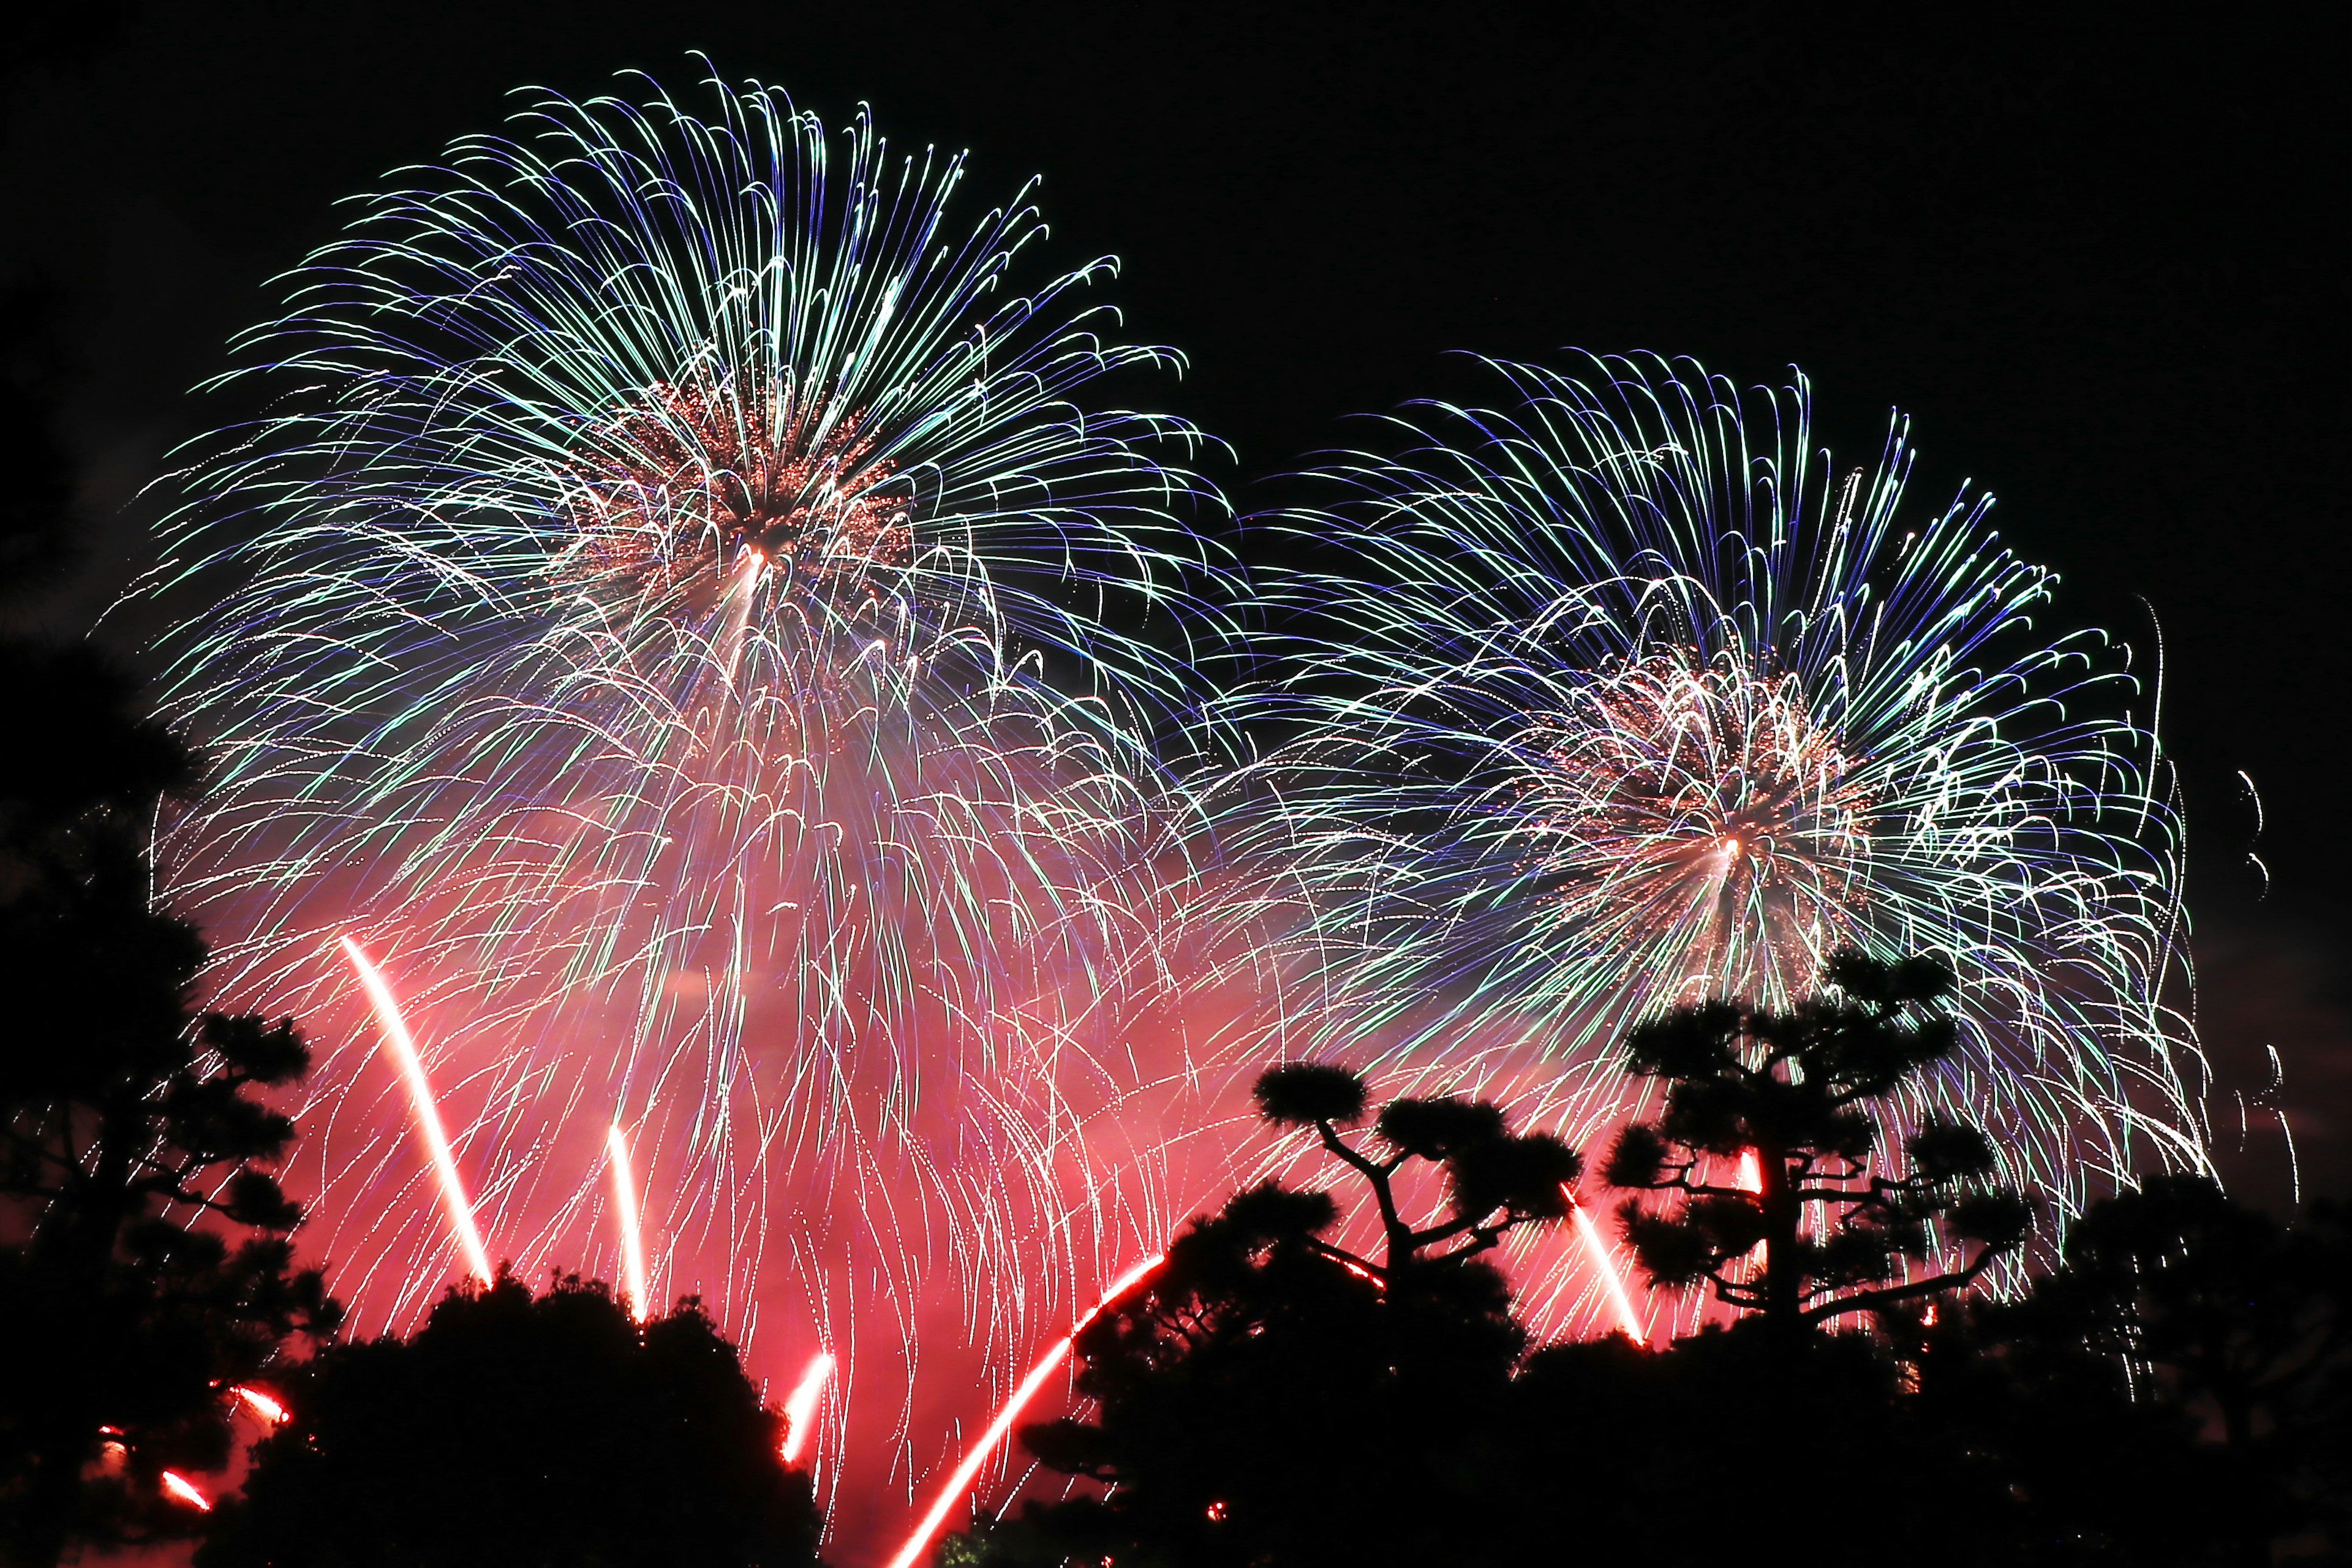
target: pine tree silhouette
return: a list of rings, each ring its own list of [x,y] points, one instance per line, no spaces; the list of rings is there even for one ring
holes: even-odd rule
[[[1308,1131],[1364,1187],[1379,1245],[1358,1251],[1335,1239],[1340,1214],[1331,1194],[1265,1185],[1234,1195],[1217,1215],[1192,1221],[1158,1270],[1078,1337],[1079,1390],[1097,1402],[1097,1415],[1025,1427],[1022,1440],[1050,1468],[1106,1485],[1108,1494],[1040,1506],[948,1543],[945,1552],[975,1563],[1216,1564],[1475,1561],[1494,1500],[1480,1486],[1525,1333],[1512,1317],[1507,1282],[1486,1256],[1514,1229],[1563,1218],[1580,1164],[1574,1151],[1549,1134],[1514,1135],[1496,1106],[1461,1100],[1402,1100],[1383,1108],[1366,1139],[1346,1135],[1370,1110],[1363,1080],[1336,1067],[1292,1064],[1264,1074],[1255,1090],[1261,1112],[1276,1125]]]
[[[2024,1199],[1989,1182],[1995,1157],[1980,1131],[1949,1122],[1929,1122],[1906,1141],[1907,1173],[1894,1177],[1878,1171],[1880,1127],[1869,1105],[1949,1053],[1957,1040],[1951,1021],[1934,1009],[1951,984],[1942,968],[1921,959],[1891,965],[1844,953],[1824,967],[1826,993],[1778,1015],[1720,1000],[1685,1007],[1634,1029],[1628,1043],[1627,1070],[1666,1083],[1664,1114],[1622,1131],[1602,1173],[1612,1186],[1674,1195],[1674,1207],[1657,1214],[1633,1198],[1620,1208],[1624,1232],[1654,1285],[1675,1287],[1706,1282],[1716,1299],[1786,1333],[1959,1289],[2024,1242],[2031,1215]],[[1906,1278],[1913,1268],[1973,1244],[1974,1256],[1962,1264]],[[1725,1177],[1743,1154],[1757,1162],[1755,1191]]]

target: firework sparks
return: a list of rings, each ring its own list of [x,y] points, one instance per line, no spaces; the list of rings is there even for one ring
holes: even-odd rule
[[[410,1018],[422,1020],[474,1120],[463,1128],[482,1223],[523,1256],[583,1258],[613,1248],[604,1206],[643,1207],[625,1226],[614,1270],[641,1310],[631,1228],[658,1228],[665,1278],[691,1280],[730,1323],[796,1313],[824,1342],[906,1345],[950,1308],[969,1336],[924,1335],[925,1376],[1008,1362],[1067,1305],[1024,1286],[1042,1251],[1075,1278],[1098,1256],[1121,1257],[1165,1234],[1172,1194],[1153,1147],[1113,1124],[1139,1083],[1170,1076],[1123,1058],[1138,994],[1157,984],[1154,910],[1183,857],[1186,801],[1150,742],[1200,691],[1187,654],[1222,635],[1224,560],[1192,524],[1223,507],[1188,468],[1204,439],[1181,420],[1111,405],[1097,384],[1136,370],[1175,369],[1173,352],[1127,343],[1091,296],[1114,271],[1043,269],[1045,231],[1025,189],[965,211],[961,158],[895,153],[865,119],[836,132],[775,90],[704,82],[704,97],[532,97],[509,131],[454,146],[440,169],[408,170],[297,275],[287,314],[247,336],[229,378],[269,392],[271,414],[194,461],[154,588],[184,627],[173,653],[170,716],[220,758],[219,788],[169,826],[160,858],[174,903],[219,937],[212,984],[224,1001],[310,1019],[322,1043],[314,1080],[323,1136],[306,1140],[287,1171],[341,1265],[358,1322],[409,1321],[428,1299],[438,1264],[414,1217],[359,1198],[404,1156],[389,1118],[358,1095],[361,1016],[316,963],[322,937],[342,930],[395,940]],[[664,1152],[659,1194],[585,1182],[614,1105],[633,1110],[627,1141]],[[435,1156],[460,1236],[471,1236],[450,1167]]]
[[[1505,743],[1533,764],[1517,800],[1531,879],[1549,883],[1561,917],[1577,921],[1582,941],[1601,950],[1633,952],[1678,975],[1698,974],[1727,994],[1784,996],[1791,976],[1810,976],[1828,953],[1852,942],[1868,893],[1870,839],[1863,826],[1872,805],[1854,781],[1855,768],[1806,713],[1801,695],[1787,677],[1750,679],[1722,669],[1695,669],[1679,650],[1652,657],[1570,689],[1566,710],[1543,715]]]
[[[1964,1047],[1897,1115],[1954,1110],[1997,1130],[2007,1175],[2073,1209],[2147,1165],[2205,1162],[2191,1032],[2165,997],[2186,975],[2168,777],[2126,650],[2096,631],[2049,638],[2032,628],[2054,579],[2001,548],[1977,498],[1916,516],[1903,504],[1912,457],[1899,419],[1877,468],[1841,478],[1811,443],[1807,385],[1747,395],[1683,362],[1604,360],[1580,379],[1527,365],[1496,365],[1509,394],[1495,410],[1429,405],[1394,422],[1405,456],[1352,456],[1320,475],[1337,497],[1286,526],[1360,563],[1357,574],[1277,573],[1271,600],[1302,626],[1292,659],[1230,708],[1278,718],[1298,736],[1232,780],[1225,840],[1265,867],[1265,909],[1287,907],[1318,1004],[1302,1009],[1316,1043],[1378,1039],[1407,1079],[1513,1085],[1517,1105],[1589,1140],[1623,1113],[1613,1045],[1626,1024],[1672,1004],[1726,994],[1780,1006],[1810,991],[1828,953],[1934,954],[1958,975]]]
[[[1139,1095],[1181,1077],[1133,1044],[1139,974],[1166,982],[1160,919],[1197,826],[1153,754],[1153,726],[1200,695],[1179,647],[1226,635],[1202,593],[1226,584],[1185,519],[1214,495],[1183,467],[1201,437],[1180,421],[1098,405],[1097,382],[1175,355],[1110,341],[1111,319],[1077,302],[1109,266],[1020,279],[1044,224],[1023,192],[964,226],[949,215],[960,159],[895,159],[865,119],[837,136],[769,89],[708,83],[711,105],[534,98],[511,135],[474,138],[364,207],[241,352],[275,412],[199,460],[156,592],[204,595],[173,651],[168,713],[222,759],[219,791],[163,837],[168,892],[223,940],[214,984],[231,1004],[326,1019],[320,1093],[352,1096],[366,1025],[315,960],[329,932],[396,930],[404,989],[478,1116],[480,1212],[535,1256],[597,1234],[594,1131],[614,1106],[645,1106],[663,1163],[665,1278],[702,1279],[735,1322],[789,1299],[828,1343],[914,1344],[948,1307],[972,1358],[998,1367],[1069,1309],[1024,1281],[1087,1277],[1079,1259],[1130,1255],[1242,1168],[1241,1145],[1202,1141],[1212,1180],[1175,1179]],[[1304,736],[1234,775],[1213,874],[1242,887],[1235,921],[1305,911],[1271,962],[1316,998],[1284,1014],[1315,1038],[1375,1042],[1409,1083],[1516,1084],[1511,1106],[1582,1138],[1623,1111],[1611,1046],[1629,1019],[1714,990],[1784,1003],[1835,947],[1945,958],[1968,1005],[1968,1047],[1910,1112],[1961,1102],[1996,1128],[2010,1175],[2075,1204],[2096,1180],[2204,1152],[2164,986],[2179,972],[2176,846],[2158,751],[2120,657],[2098,636],[2038,640],[2026,623],[2053,580],[1998,548],[1977,503],[1901,516],[1909,455],[1900,426],[1876,472],[1838,484],[1811,444],[1806,388],[1750,399],[1688,367],[1600,362],[1595,384],[1515,366],[1507,412],[1431,411],[1410,455],[1333,468],[1349,497],[1292,522],[1364,563],[1358,578],[1293,573],[1273,604],[1339,628],[1212,720],[1265,714]],[[443,1258],[362,1193],[407,1154],[405,1128],[340,1104],[298,1170],[378,1319],[415,1305]],[[415,1043],[383,974],[343,934],[470,1268],[492,1271]],[[1069,1350],[1066,1337],[1017,1384],[900,1557],[911,1563]],[[652,1305],[627,1134],[604,1131],[631,1310]],[[1644,1339],[1608,1246],[1575,1209],[1582,1300]],[[787,1459],[815,1439],[827,1354],[788,1399]]]
[[[415,1124],[425,1141],[450,1225],[477,1279],[486,1285],[492,1281],[494,1273],[415,1044],[387,981],[356,941],[347,933],[339,939],[372,1004],[385,1040],[394,1054],[407,1090]]]

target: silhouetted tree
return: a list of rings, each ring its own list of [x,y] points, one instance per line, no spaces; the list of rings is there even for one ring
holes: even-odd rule
[[[1391,1286],[1407,1271],[1455,1266],[1497,1244],[1507,1231],[1522,1224],[1565,1218],[1573,1202],[1569,1189],[1582,1167],[1577,1152],[1551,1134],[1511,1135],[1502,1111],[1491,1103],[1451,1098],[1398,1100],[1383,1108],[1374,1125],[1375,1153],[1358,1150],[1339,1136],[1339,1128],[1360,1121],[1369,1106],[1363,1079],[1344,1068],[1320,1064],[1291,1064],[1268,1070],[1254,1087],[1254,1097],[1265,1119],[1281,1127],[1315,1130],[1325,1150],[1360,1173],[1371,1190],[1381,1221],[1383,1253],[1377,1262],[1317,1238],[1315,1249]],[[1443,1171],[1447,1209],[1430,1225],[1417,1228],[1404,1217],[1394,1187],[1399,1171],[1417,1160]]]
[[[1788,1335],[1848,1313],[1884,1310],[1966,1286],[2026,1237],[2030,1212],[2021,1197],[1988,1184],[1995,1157],[1979,1130],[1931,1121],[1906,1141],[1907,1173],[1896,1177],[1874,1169],[1880,1128],[1868,1105],[1954,1048],[1954,1026],[1932,1008],[1951,984],[1942,968],[1923,959],[1890,965],[1843,953],[1824,968],[1826,992],[1781,1015],[1720,1001],[1685,1007],[1634,1029],[1628,1044],[1627,1070],[1667,1084],[1663,1117],[1626,1127],[1612,1150],[1603,1175],[1616,1187],[1675,1194],[1677,1205],[1661,1215],[1631,1199],[1620,1209],[1625,1234],[1655,1285],[1708,1283],[1716,1299]],[[1907,1268],[1937,1256],[1939,1240],[1976,1244],[1975,1256],[1959,1267],[1906,1279]],[[1744,1153],[1756,1159],[1759,1188],[1751,1192],[1722,1174]]]
[[[1456,1100],[1402,1100],[1383,1108],[1365,1142],[1341,1135],[1369,1110],[1363,1080],[1336,1067],[1297,1065],[1269,1070],[1255,1086],[1258,1107],[1276,1125],[1313,1130],[1326,1150],[1362,1179],[1381,1235],[1378,1249],[1359,1253],[1334,1238],[1340,1215],[1330,1194],[1259,1186],[1186,1226],[1162,1267],[1078,1337],[1079,1390],[1098,1402],[1096,1418],[1031,1426],[1022,1438],[1048,1467],[1106,1485],[1107,1494],[1031,1507],[1021,1517],[948,1544],[943,1552],[974,1562],[1102,1562],[1143,1565],[1471,1561],[1500,1497],[1487,1485],[1498,1407],[1525,1342],[1502,1276],[1483,1256],[1514,1228],[1566,1215],[1577,1154],[1551,1135],[1513,1135],[1495,1106]],[[1443,1188],[1431,1214],[1414,1220],[1412,1196]]]
[[[1897,1560],[1907,1568],[1977,1568],[2008,1560],[2019,1542],[2019,1513],[1996,1468],[1984,1463],[1952,1429],[1923,1416],[1907,1390],[1906,1366],[1885,1339],[1863,1333],[1820,1333],[1790,1342],[1751,1318],[1727,1330],[1713,1328],[1648,1352],[1620,1337],[1547,1347],[1531,1355],[1511,1386],[1490,1485],[1513,1501],[1485,1562],[1551,1561],[1569,1556],[1568,1543],[1631,1547],[1626,1554],[1649,1568],[1773,1568]]]
[[[308,1055],[289,1023],[195,1014],[190,997],[205,950],[194,931],[153,905],[146,837],[165,795],[187,787],[194,769],[176,741],[135,712],[132,685],[82,647],[53,647],[0,638],[0,994],[8,998],[9,1037],[0,1050],[0,1539],[12,1563],[51,1564],[71,1547],[193,1533],[201,1517],[164,1498],[156,1481],[163,1468],[202,1471],[225,1461],[232,1440],[226,1387],[269,1368],[289,1333],[329,1331],[339,1315],[315,1271],[295,1271],[287,1237],[300,1215],[266,1171],[291,1140],[292,1125],[258,1095],[299,1077]],[[0,558],[11,571],[50,570],[62,556],[64,485],[31,475],[0,512]],[[18,456],[62,462],[56,449],[26,440]]]
[[[784,1419],[763,1405],[736,1352],[692,1299],[641,1327],[604,1285],[564,1277],[540,1296],[505,1272],[491,1287],[454,1287],[414,1337],[341,1345],[324,1351],[285,1385],[289,1421],[258,1447],[241,1498],[222,1504],[214,1538],[196,1555],[200,1568],[462,1568],[519,1564],[782,1568],[815,1563],[820,1521],[806,1474],[788,1470],[779,1454]]]
[[[2305,1553],[2352,1552],[2352,1245],[2340,1207],[2322,1202],[2292,1228],[2231,1200],[2205,1178],[2163,1174],[2093,1206],[2069,1232],[2063,1263],[2016,1303],[1982,1305],[1923,1368],[1924,1394],[1978,1452],[1999,1456],[2010,1489],[2030,1508],[2050,1563],[2270,1563],[2274,1543],[2298,1540]]]

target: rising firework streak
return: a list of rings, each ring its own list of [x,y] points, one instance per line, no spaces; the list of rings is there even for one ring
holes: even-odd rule
[[[1622,1331],[1637,1345],[1646,1346],[1649,1339],[1635,1311],[1621,1272],[1595,1223],[1583,1205],[1571,1200],[1571,1217],[1592,1268],[1603,1282]]]
[[[788,1429],[780,1453],[787,1464],[795,1463],[806,1449],[809,1436],[814,1429],[819,1400],[835,1365],[835,1359],[830,1352],[820,1352],[812,1359],[786,1402],[784,1411]]]
[[[192,1483],[175,1471],[166,1469],[161,1473],[161,1481],[167,1493],[186,1505],[205,1512],[211,1511],[213,1505],[204,1493]]]
[[[632,1311],[641,1324],[652,1316],[652,1302],[648,1287],[636,1193],[624,1130],[616,1121],[608,1130],[608,1145],[616,1212],[621,1225],[625,1278]]]
[[[231,1394],[257,1416],[265,1425],[273,1426],[283,1424],[289,1415],[281,1401],[263,1391],[251,1386],[239,1384],[232,1388]]]
[[[347,933],[339,939],[371,1001],[386,1042],[395,1057],[408,1093],[415,1121],[427,1145],[448,1218],[476,1277],[487,1286],[495,1277],[416,1047],[387,982],[357,942]]]
[[[1164,1262],[1164,1254],[1156,1254],[1142,1260],[1114,1280],[1095,1306],[1088,1310],[1031,1370],[968,1455],[950,1476],[933,1504],[889,1564],[889,1568],[910,1568],[944,1522],[950,1510],[965,1495],[983,1464],[1006,1436],[1026,1405],[1069,1354],[1076,1338],[1098,1316]]]

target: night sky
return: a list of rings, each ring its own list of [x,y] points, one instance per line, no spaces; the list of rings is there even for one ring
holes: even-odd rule
[[[1874,459],[1890,406],[1914,416],[1923,504],[1970,477],[2002,498],[1994,519],[2012,547],[2066,574],[2059,614],[2164,649],[2163,730],[2186,790],[2201,1022],[2226,1086],[2261,1089],[2264,1046],[2278,1047],[2307,1186],[2352,1194],[2352,1005],[2344,708],[2348,279],[2336,227],[2347,168],[2341,25],[2315,7],[2231,7],[2210,29],[2124,30],[2120,12],[2084,21],[1956,6],[1941,23],[1870,10],[1595,6],[920,7],[793,4],[247,4],[59,7],[8,75],[0,278],[53,285],[92,555],[78,603],[94,608],[141,563],[148,516],[135,497],[173,445],[217,418],[184,389],[222,367],[226,335],[269,311],[260,284],[333,230],[332,202],[502,117],[504,90],[529,82],[585,96],[630,66],[684,89],[694,47],[838,121],[867,100],[896,146],[972,147],[976,196],[1039,174],[1059,260],[1116,252],[1132,332],[1184,350],[1192,371],[1150,395],[1233,444],[1223,479],[1245,510],[1300,453],[1348,438],[1344,416],[1464,386],[1453,350],[1541,358],[1564,346],[1687,353],[1742,381],[1810,373],[1824,436],[1847,467]],[[2234,1152],[2234,1102],[2216,1097],[2228,1167],[2249,1196],[2284,1198],[2286,1163],[2274,1132]]]

